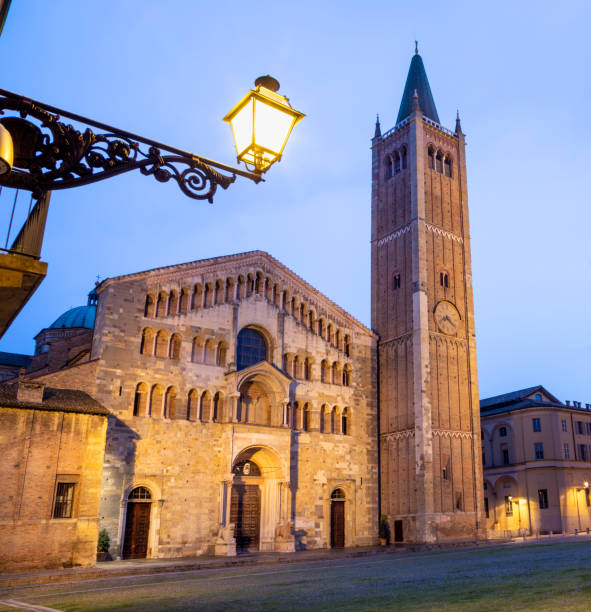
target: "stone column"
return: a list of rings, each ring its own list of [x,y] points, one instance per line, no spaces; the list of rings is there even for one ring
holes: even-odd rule
[[[284,399],[282,403],[282,426],[285,427],[289,427],[289,414],[290,406],[289,399]]]
[[[238,422],[238,403],[240,395],[237,391],[229,396],[231,403],[231,413],[230,420],[233,424]]]

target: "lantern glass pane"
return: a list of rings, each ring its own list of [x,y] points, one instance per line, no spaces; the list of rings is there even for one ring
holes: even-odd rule
[[[253,118],[253,101],[252,97],[237,114],[232,118],[231,123],[234,135],[235,142],[238,155],[239,155],[246,149],[251,146],[252,142],[253,126],[252,122]]]
[[[280,154],[293,122],[293,116],[274,107],[257,100],[255,110],[255,143],[260,146]]]

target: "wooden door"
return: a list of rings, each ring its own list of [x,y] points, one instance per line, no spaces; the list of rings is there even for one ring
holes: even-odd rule
[[[235,525],[235,534],[237,550],[241,552],[255,551],[259,550],[260,519],[260,491],[258,485],[233,484],[231,494],[231,504],[230,519]]]
[[[150,517],[151,503],[128,502],[127,509],[123,553],[123,558],[146,558],[147,554]]]
[[[397,542],[403,542],[403,521],[401,520],[395,520],[394,523],[394,541]]]
[[[331,505],[331,547],[336,548],[341,548],[345,546],[345,514],[344,510],[345,504],[344,500],[332,500]]]

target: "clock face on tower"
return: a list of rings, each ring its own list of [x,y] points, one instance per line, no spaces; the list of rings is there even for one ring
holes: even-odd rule
[[[443,333],[449,335],[455,335],[459,329],[461,317],[457,308],[452,302],[446,300],[442,300],[437,303],[434,309],[434,317],[439,330]]]

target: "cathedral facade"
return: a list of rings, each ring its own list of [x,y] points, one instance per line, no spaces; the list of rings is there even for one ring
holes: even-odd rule
[[[372,144],[372,330],[366,327],[271,256],[260,250],[165,267],[104,280],[90,295],[88,306],[71,310],[38,334],[25,378],[59,389],[82,389],[109,412],[97,527],[107,529],[114,558],[165,557],[371,545],[377,542],[379,516],[386,517],[393,542],[426,542],[477,539],[482,528],[483,492],[466,182],[465,143],[458,118],[454,132],[441,126],[419,53],[413,57],[396,125],[383,135],[378,122]],[[72,483],[72,496],[79,495],[78,479]]]

